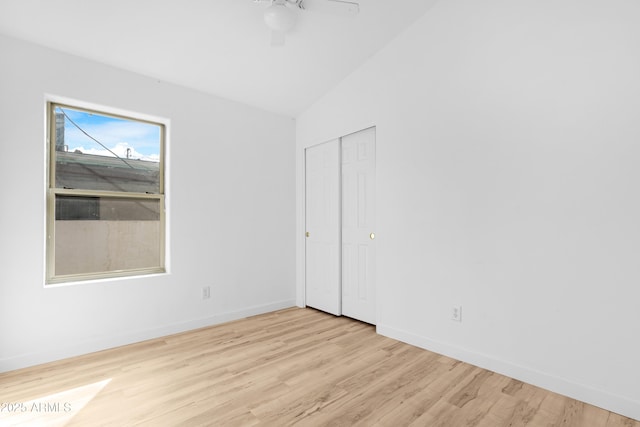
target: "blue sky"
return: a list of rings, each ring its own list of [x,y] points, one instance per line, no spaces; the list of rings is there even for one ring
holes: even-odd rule
[[[64,112],[80,127],[86,132],[121,157],[126,158],[128,147],[130,158],[152,161],[158,161],[160,149],[160,126],[141,122],[104,116],[97,114],[74,110],[65,107]],[[86,154],[114,156],[83,133],[69,121],[65,118],[65,143],[68,147],[68,151],[74,151],[78,150]],[[58,106],[55,111],[60,111]]]

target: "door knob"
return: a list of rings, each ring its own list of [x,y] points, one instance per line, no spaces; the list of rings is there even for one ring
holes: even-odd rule
[[[373,240],[375,239],[375,233],[371,232],[373,233],[370,233],[370,239]]]
[[[310,232],[307,231],[305,234],[305,235],[307,238],[310,237]]]

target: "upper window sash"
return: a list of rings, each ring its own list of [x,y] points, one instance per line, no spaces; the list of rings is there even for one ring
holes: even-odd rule
[[[160,124],[102,113],[59,104],[50,103],[51,143],[50,188],[153,194],[164,194],[163,171],[164,126]]]

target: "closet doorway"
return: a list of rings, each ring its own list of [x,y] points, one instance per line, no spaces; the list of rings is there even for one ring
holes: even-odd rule
[[[305,188],[306,192],[305,211],[306,242],[305,247],[305,291],[306,305],[337,315],[344,315],[372,324],[376,324],[375,243],[375,126],[352,134],[305,149]]]

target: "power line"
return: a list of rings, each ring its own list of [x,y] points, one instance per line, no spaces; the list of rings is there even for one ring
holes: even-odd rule
[[[67,114],[64,109],[58,106],[57,108],[62,112],[66,119],[67,119],[79,130],[88,137],[97,143],[105,149],[123,162],[132,169],[136,169],[124,159],[119,156],[114,152],[102,143],[88,133],[72,120]]]

